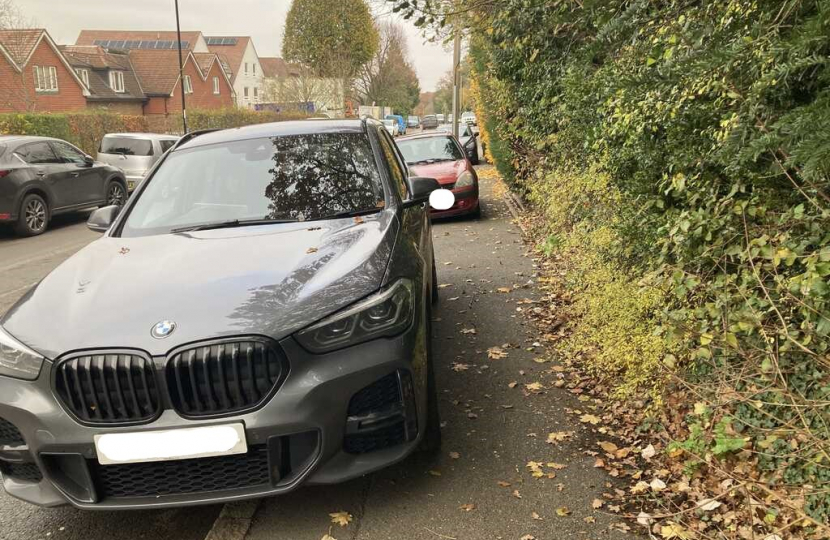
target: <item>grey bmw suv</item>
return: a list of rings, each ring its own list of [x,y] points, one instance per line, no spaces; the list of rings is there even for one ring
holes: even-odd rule
[[[430,308],[437,288],[427,198],[439,186],[434,179],[409,178],[404,160],[381,123],[370,121],[281,122],[186,136],[148,173],[125,206],[100,208],[90,218],[89,227],[106,233],[62,264],[21,298],[0,321],[0,468],[6,493],[43,507],[68,504],[87,509],[168,507],[235,500],[285,493],[302,484],[329,484],[360,476],[403,459],[419,446],[435,450],[441,443],[430,343]]]

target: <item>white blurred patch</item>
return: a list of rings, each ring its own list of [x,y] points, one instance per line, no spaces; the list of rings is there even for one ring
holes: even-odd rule
[[[429,201],[431,207],[436,210],[448,210],[454,205],[455,199],[454,193],[447,189],[439,189],[434,191],[430,194]]]
[[[173,460],[247,453],[247,446],[243,424],[239,424],[143,432],[98,434],[94,438],[99,461],[102,465]]]

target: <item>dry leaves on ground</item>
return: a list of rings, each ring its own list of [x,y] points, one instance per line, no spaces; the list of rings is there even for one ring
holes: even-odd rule
[[[331,521],[333,523],[341,526],[342,527],[348,526],[353,519],[353,517],[350,513],[343,511],[338,512],[330,513]]]

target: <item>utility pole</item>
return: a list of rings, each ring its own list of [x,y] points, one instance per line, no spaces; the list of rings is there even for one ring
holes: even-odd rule
[[[452,133],[455,138],[458,138],[459,134],[460,107],[461,105],[460,90],[460,82],[461,74],[460,70],[461,54],[461,36],[460,31],[456,28],[454,38],[453,71],[453,110]]]
[[[174,0],[175,4],[177,35],[177,43],[179,63],[180,73],[180,77],[179,81],[180,85],[182,106],[182,112],[183,130],[184,134],[188,133],[185,92],[183,66],[182,44],[179,15],[178,0]]]

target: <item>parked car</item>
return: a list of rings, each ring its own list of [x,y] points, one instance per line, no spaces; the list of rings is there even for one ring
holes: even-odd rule
[[[144,178],[146,174],[162,155],[178,141],[179,137],[175,136],[149,133],[117,133],[104,135],[100,144],[97,157],[99,161],[110,164],[123,170],[127,181],[127,188],[130,193]]]
[[[438,121],[439,124],[441,124],[445,123],[445,115],[443,114],[437,114],[436,117]]]
[[[405,135],[407,128],[407,122],[402,115],[387,115],[385,119],[390,119],[394,120],[397,124],[398,128],[398,135]]]
[[[464,150],[468,158],[474,166],[480,164],[480,157],[478,147],[478,138],[479,134],[477,130],[473,129],[472,124],[460,123],[458,132],[459,134],[458,139]],[[452,133],[452,124],[444,124],[437,127],[437,130],[447,133]]]
[[[439,185],[435,179],[408,177],[405,163],[383,124],[372,120],[288,121],[186,136],[164,156],[123,207],[100,208],[89,218],[89,228],[106,233],[53,270],[0,319],[0,462],[6,494],[43,506],[69,504],[86,509],[160,508],[227,501],[286,493],[301,485],[341,482],[398,462],[419,447],[438,450],[441,435],[430,341],[431,305],[438,288],[427,199]]]
[[[427,115],[422,118],[421,125],[422,129],[426,130],[427,129],[434,129],[439,126],[439,122],[436,115]]]
[[[0,223],[12,224],[17,234],[23,236],[31,236],[44,233],[52,217],[62,213],[93,208],[105,205],[122,205],[127,197],[127,185],[123,174],[119,169],[93,159],[82,151],[69,143],[58,139],[41,137],[9,135],[0,137]]]
[[[468,111],[469,112],[464,112],[461,117],[461,119],[462,123],[473,124],[471,125],[477,126],[477,119],[475,113]]]
[[[418,129],[420,126],[420,118],[417,116],[409,116],[407,120],[407,127],[413,129]]]
[[[397,121],[393,119],[387,118],[382,121],[383,125],[386,129],[389,134],[394,137],[398,136],[399,132],[399,127]]]
[[[464,215],[481,216],[481,207],[479,201],[479,187],[478,178],[472,163],[466,156],[459,141],[450,134],[442,131],[435,131],[399,138],[396,142],[408,165],[411,173],[418,176],[427,176],[437,179],[443,188],[451,190],[455,196],[455,203],[451,208],[441,211],[432,210],[432,216],[438,218]]]

